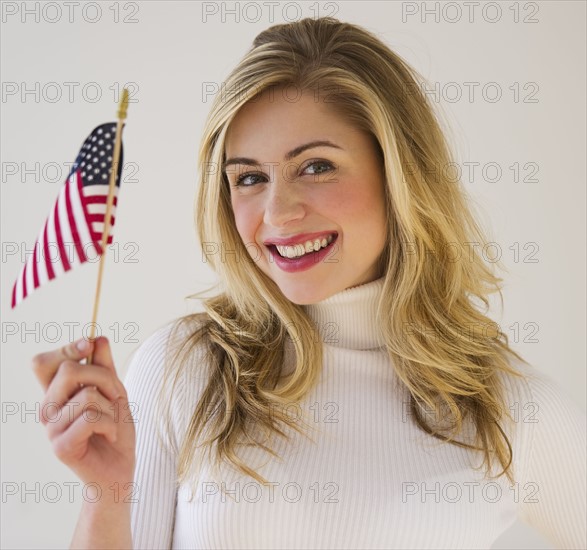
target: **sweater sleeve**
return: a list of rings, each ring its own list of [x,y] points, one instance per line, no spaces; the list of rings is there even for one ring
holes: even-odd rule
[[[164,436],[166,432],[159,420],[156,410],[158,391],[162,386],[164,360],[169,329],[169,324],[157,331],[144,341],[132,357],[124,382],[135,425],[136,435],[136,464],[134,477],[135,491],[132,507],[131,525],[133,549],[159,549],[170,548],[172,540],[176,498],[175,479],[177,460],[169,445],[161,446],[158,435],[158,429]]]
[[[135,492],[131,515],[131,527],[134,549],[160,549],[171,548],[173,543],[177,489],[176,481],[178,461],[177,452],[200,392],[203,379],[202,370],[204,358],[202,346],[196,347],[190,357],[189,366],[183,369],[171,395],[167,392],[162,400],[160,394],[163,387],[165,362],[169,355],[173,358],[177,349],[176,345],[184,342],[196,325],[180,325],[177,331],[172,333],[174,322],[169,322],[146,339],[135,352],[130,361],[124,381],[135,425],[136,435],[136,462],[134,478]]]
[[[533,527],[558,549],[587,549],[586,470],[587,466],[586,445],[586,415],[562,389],[547,375],[535,370],[525,371],[528,388],[528,400],[520,420],[529,431],[526,465],[522,472],[519,489],[520,493],[519,519]]]

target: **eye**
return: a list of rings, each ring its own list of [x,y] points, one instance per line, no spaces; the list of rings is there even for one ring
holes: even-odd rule
[[[243,186],[243,187],[252,186],[259,182],[253,180],[256,178],[262,179],[265,177],[260,174],[251,172],[247,172],[242,174],[237,177],[235,182],[234,187]],[[252,179],[253,183],[245,183],[245,181],[251,182]]]
[[[310,168],[313,169],[309,172],[313,175],[318,175],[329,171],[334,168],[330,162],[323,160],[317,160],[313,161],[310,161],[303,170],[305,171]]]
[[[333,164],[328,161],[322,160],[314,160],[308,162],[300,172],[300,176],[307,172],[307,175],[318,176],[324,173],[332,171],[334,168]],[[234,187],[250,187],[267,180],[266,176],[257,172],[245,172],[237,177],[233,186]]]

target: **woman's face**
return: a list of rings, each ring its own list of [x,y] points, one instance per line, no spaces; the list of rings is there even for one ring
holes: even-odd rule
[[[296,100],[289,100],[286,93],[275,89],[244,105],[232,122],[227,132],[225,173],[230,186],[231,201],[237,229],[250,256],[262,271],[274,281],[289,300],[297,304],[315,303],[345,289],[375,280],[381,276],[376,265],[386,243],[386,218],[383,169],[374,145],[369,136],[348,123],[310,92],[306,92]],[[291,248],[276,247],[284,241],[291,242]]]

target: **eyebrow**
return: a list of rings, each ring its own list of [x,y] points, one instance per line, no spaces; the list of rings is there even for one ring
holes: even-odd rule
[[[285,160],[288,161],[294,158],[309,149],[317,147],[331,147],[343,150],[343,148],[328,140],[315,140],[296,147],[284,155]],[[222,166],[223,172],[229,165],[239,164],[257,166],[261,165],[258,160],[246,157],[234,157],[225,161]]]

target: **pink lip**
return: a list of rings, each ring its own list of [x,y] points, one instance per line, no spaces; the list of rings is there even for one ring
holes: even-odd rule
[[[323,232],[307,233],[299,234],[295,236],[286,238],[272,238],[268,239],[263,243],[267,246],[272,245],[292,245],[300,243],[304,243],[309,240],[312,241],[317,238],[325,238],[329,235],[333,235],[333,242],[337,235],[338,232],[332,231],[330,232]]]
[[[325,248],[321,248],[319,251],[306,254],[302,257],[290,259],[281,256],[273,244],[268,245],[271,255],[271,259],[277,264],[279,268],[286,272],[298,272],[307,270],[321,262],[332,252],[334,244],[337,242],[337,234]],[[327,263],[338,263],[337,259],[326,262]]]

